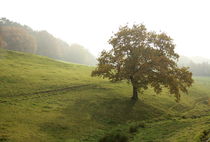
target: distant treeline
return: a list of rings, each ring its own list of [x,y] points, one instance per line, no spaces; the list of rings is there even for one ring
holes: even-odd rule
[[[11,21],[5,18],[1,18],[0,21],[0,47],[3,48],[11,50],[26,52],[41,55],[60,60],[76,63],[88,65],[94,65],[96,64],[96,60],[94,56],[88,52],[85,48],[78,44],[69,45],[65,42],[55,37],[46,31],[35,31],[30,28],[30,27],[14,22]]]
[[[206,61],[200,61],[200,63],[195,63],[194,61],[187,57],[181,56],[179,62],[177,63],[181,66],[185,66],[189,67],[191,72],[192,72],[194,76],[210,76],[210,64]]]

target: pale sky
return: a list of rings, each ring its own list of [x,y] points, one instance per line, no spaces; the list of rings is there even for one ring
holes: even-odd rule
[[[180,54],[188,56],[202,56],[210,59],[210,0],[0,0],[0,18],[5,17],[11,20],[28,26],[35,30],[45,30],[57,37],[69,43],[77,43],[82,45],[97,57],[103,49],[111,49],[107,42],[113,33],[117,31],[120,25],[125,25],[126,23],[133,24],[137,24],[141,23],[145,24],[148,30],[159,31],[165,32],[174,39],[176,45],[176,51]]]

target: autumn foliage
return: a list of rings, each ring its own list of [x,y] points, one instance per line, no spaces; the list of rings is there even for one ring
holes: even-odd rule
[[[180,98],[180,93],[182,92],[187,93],[187,88],[190,87],[193,82],[192,73],[187,70],[189,69],[185,67],[179,68],[176,63],[180,55],[174,52],[175,45],[170,37],[164,33],[149,32],[143,24],[139,25],[133,25],[131,28],[127,26],[120,27],[119,31],[110,38],[109,43],[113,48],[109,51],[102,51],[101,55],[98,59],[98,64],[96,68],[92,73],[92,76],[99,76],[105,78],[107,78],[113,82],[125,80],[132,84],[133,90],[133,94],[132,99],[137,101],[138,97],[138,92],[141,92],[151,86],[156,93],[160,93],[164,87],[169,89],[170,93],[175,95],[177,102]]]

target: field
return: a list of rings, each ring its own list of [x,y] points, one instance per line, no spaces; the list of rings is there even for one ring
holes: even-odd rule
[[[129,142],[206,142],[210,137],[210,77],[194,77],[194,84],[190,89],[188,94],[183,94],[179,103],[175,103],[175,98],[169,94],[165,89],[162,94],[157,95],[150,89],[141,94],[139,102],[133,103],[130,99],[132,93],[131,86],[125,82],[117,83],[110,83],[108,80],[89,76],[94,67],[66,63],[57,61],[44,57],[18,52],[4,50],[0,49],[0,141],[5,142],[82,142],[111,141],[111,139],[128,139]]]

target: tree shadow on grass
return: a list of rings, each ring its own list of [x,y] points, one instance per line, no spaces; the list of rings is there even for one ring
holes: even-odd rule
[[[66,116],[67,117],[76,117],[82,119],[93,120],[97,122],[97,123],[108,124],[117,123],[115,124],[125,123],[129,121],[137,121],[149,119],[159,116],[164,113],[164,112],[156,108],[151,105],[147,104],[140,100],[136,102],[133,101],[129,98],[120,96],[121,97],[109,98],[104,98],[98,97],[97,100],[93,100],[81,99],[76,100],[74,104],[67,107],[63,110],[63,112]]]
[[[147,104],[140,100],[136,102],[131,101],[130,98],[121,96],[116,97],[104,97],[98,96],[93,99],[86,97],[76,99],[73,103],[69,104],[66,108],[64,108],[62,112],[62,116],[58,117],[54,120],[41,124],[40,128],[47,133],[56,138],[54,139],[65,140],[71,138],[77,139],[84,140],[84,137],[88,137],[94,133],[100,133],[100,129],[103,131],[116,126],[119,124],[124,124],[128,122],[145,120],[157,117],[164,113],[160,110],[156,108],[151,105]]]

